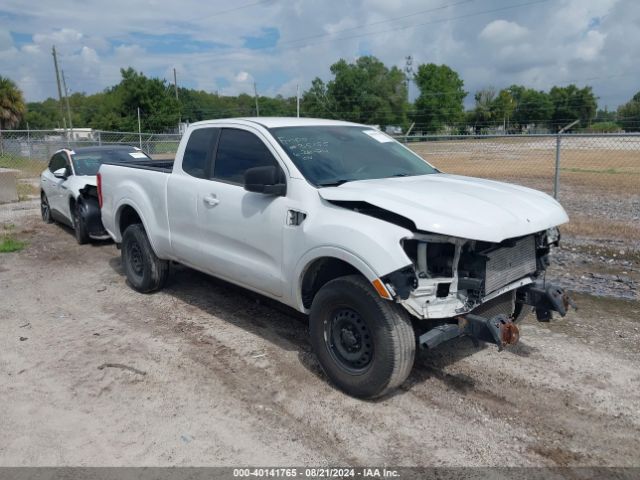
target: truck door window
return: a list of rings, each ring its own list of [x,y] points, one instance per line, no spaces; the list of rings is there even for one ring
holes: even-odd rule
[[[213,178],[219,180],[232,183],[240,184],[244,184],[244,174],[247,169],[255,167],[277,165],[276,161],[267,147],[257,136],[247,131],[235,129],[222,129],[219,141],[214,165]]]
[[[194,177],[203,178],[207,178],[207,170],[219,132],[219,128],[202,128],[193,131],[188,140],[183,158],[182,165],[183,171]]]

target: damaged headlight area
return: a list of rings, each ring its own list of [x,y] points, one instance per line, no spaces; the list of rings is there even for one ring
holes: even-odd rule
[[[500,346],[517,341],[517,327],[512,324],[520,320],[533,308],[537,310],[539,320],[548,319],[552,310],[566,315],[566,308],[570,301],[564,290],[544,282],[544,273],[549,264],[549,255],[552,247],[558,245],[560,237],[557,227],[540,232],[496,243],[471,240],[432,234],[416,233],[411,237],[403,239],[402,247],[413,264],[382,278],[400,302],[412,315],[424,321],[426,330],[435,330],[425,341],[428,347],[460,334],[467,334],[484,340],[491,339]]]

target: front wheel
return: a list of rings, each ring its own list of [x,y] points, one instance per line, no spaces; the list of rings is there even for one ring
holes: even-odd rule
[[[169,274],[169,262],[158,258],[152,248],[144,228],[141,224],[133,224],[126,228],[122,240],[122,262],[126,275],[127,279],[132,287],[136,290],[143,293],[148,293],[159,290],[165,285]]]
[[[364,278],[358,275],[335,278],[322,287],[313,300],[310,316],[310,326],[311,344],[321,366],[332,382],[342,390],[351,395],[362,398],[374,398],[384,395],[402,384],[409,374],[414,363],[416,344],[414,331],[407,313],[397,305],[381,298]]]
[[[51,215],[51,211],[47,196],[43,191],[41,194],[41,212],[42,220],[46,223],[51,224],[49,223],[53,223],[53,220]]]
[[[72,209],[72,216],[75,236],[77,243],[81,245],[89,242],[89,235],[88,233],[84,215],[83,214],[83,205],[80,203],[76,203]]]

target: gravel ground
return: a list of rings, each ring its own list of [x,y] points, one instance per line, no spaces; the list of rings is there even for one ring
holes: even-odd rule
[[[110,242],[78,247],[67,228],[41,224],[34,209],[12,219],[16,233],[30,242],[23,252],[0,255],[0,444],[0,466],[247,465],[292,465],[575,466],[639,466],[640,410],[640,301],[578,294],[579,310],[551,324],[540,324],[530,317],[521,327],[521,344],[502,353],[492,346],[476,348],[465,338],[420,356],[407,383],[393,395],[371,403],[347,397],[329,385],[309,349],[305,319],[251,293],[185,268],[176,267],[167,290],[151,295],[140,295],[126,286],[117,249]],[[558,258],[569,263],[557,271],[573,268],[571,249]]]

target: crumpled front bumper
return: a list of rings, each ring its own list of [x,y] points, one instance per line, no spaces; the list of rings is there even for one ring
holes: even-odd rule
[[[512,345],[518,342],[520,335],[515,319],[503,314],[499,314],[489,318],[471,313],[456,317],[457,323],[450,323],[438,326],[421,335],[418,339],[418,343],[422,348],[431,349],[444,342],[460,336],[469,336],[474,342],[481,341],[496,344],[501,351],[506,345]],[[570,307],[577,308],[570,296],[563,288],[540,280],[516,290],[517,302],[522,304],[523,308],[530,306],[535,310],[538,321],[547,322],[552,319],[552,312],[558,312],[563,318],[567,313]]]

